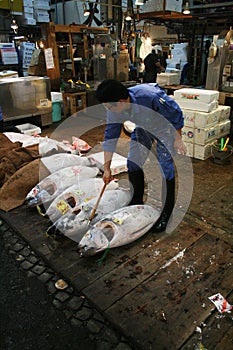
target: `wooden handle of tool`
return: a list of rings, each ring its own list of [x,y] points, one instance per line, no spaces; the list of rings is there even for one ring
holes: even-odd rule
[[[97,201],[94,208],[93,209],[93,210],[90,216],[89,221],[90,222],[93,218],[97,209],[102,196],[105,190],[107,185],[105,184],[107,183],[105,183],[101,191]]]

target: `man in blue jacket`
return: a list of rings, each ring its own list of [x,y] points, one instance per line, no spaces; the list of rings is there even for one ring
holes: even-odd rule
[[[104,152],[104,171],[103,180],[107,184],[113,179],[110,168],[112,157],[124,123],[127,119],[137,125],[131,135],[130,147],[127,162],[129,180],[132,184],[133,190],[131,204],[143,204],[144,184],[144,177],[143,166],[154,141],[156,140],[157,156],[163,178],[162,187],[163,208],[160,217],[153,227],[153,232],[161,232],[165,230],[175,204],[175,170],[172,156],[177,152],[180,154],[186,154],[186,149],[181,138],[181,131],[184,121],[182,112],[177,103],[171,98],[155,83],[137,85],[127,89],[120,81],[109,79],[111,80],[104,80],[98,87],[96,93],[97,99],[104,105],[107,110],[107,122],[103,146]]]

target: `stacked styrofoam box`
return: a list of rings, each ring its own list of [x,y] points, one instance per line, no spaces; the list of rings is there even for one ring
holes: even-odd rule
[[[178,85],[180,82],[180,73],[170,73],[164,72],[166,73],[161,73],[157,75],[157,79],[156,81],[160,86],[171,85]]]
[[[219,106],[216,108],[211,110],[210,105],[217,104],[219,94],[217,91],[196,89],[181,89],[175,91],[174,95],[177,103],[179,104],[182,110],[184,118],[184,126],[182,130],[182,137],[187,149],[186,155],[192,157],[199,159],[206,159],[210,157],[212,153],[212,148],[216,140],[229,134],[230,130],[230,106]],[[204,110],[210,110],[208,113]],[[188,107],[186,109],[182,106]],[[204,111],[200,111],[201,108]]]
[[[174,97],[177,102],[182,108],[196,110],[204,112],[210,112],[214,109],[218,107],[218,104],[219,92],[217,91],[201,89],[189,88],[185,88],[177,90],[174,93]]]
[[[5,65],[14,64],[18,64],[18,56],[15,48],[15,44],[13,43],[0,43],[0,51],[2,63]]]
[[[37,22],[48,22],[50,21],[49,16],[48,10],[50,10],[50,7],[49,0],[34,0],[34,10],[35,18]]]
[[[34,13],[33,0],[23,0],[23,15],[21,16],[22,22],[22,24],[31,25],[36,25],[36,21],[34,17]]]
[[[26,42],[22,42],[20,45],[20,50],[22,62],[22,67],[24,68],[28,68],[30,66],[30,62],[31,62],[32,55],[35,49],[35,45],[34,43]]]

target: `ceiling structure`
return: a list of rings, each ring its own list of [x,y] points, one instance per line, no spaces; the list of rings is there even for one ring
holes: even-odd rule
[[[167,26],[169,30],[177,34],[185,34],[189,36],[192,29],[194,26],[196,33],[203,35],[203,30],[206,35],[216,35],[225,30],[229,30],[232,25],[233,27],[233,0],[229,1],[223,0],[189,0],[190,15],[184,15],[183,13],[167,11],[153,12],[143,12],[143,5],[139,6],[135,5],[136,0],[76,0],[76,1],[88,4],[93,3],[98,3],[98,5],[103,5],[108,8],[111,13],[111,8],[116,8],[124,12],[129,8],[134,14],[134,19],[137,24],[141,20],[149,22],[158,25],[162,24]],[[59,2],[65,3],[67,0],[51,0],[50,2],[55,4]],[[158,0],[143,0],[147,4],[155,2]],[[183,8],[187,1],[183,0]],[[164,2],[170,0],[164,0]]]
[[[229,30],[232,25],[233,27],[233,1],[229,1],[203,0],[190,0],[189,3],[190,15],[185,15],[182,13],[165,11],[163,12],[156,12],[140,13],[140,7],[139,10],[139,14],[138,18],[148,21],[155,24],[165,24],[168,28],[172,29],[179,34],[183,33],[190,34],[191,29],[195,26],[196,30],[196,33],[203,34],[203,30],[206,35],[215,35],[219,34],[222,30]],[[186,1],[184,0],[183,4],[185,5]]]

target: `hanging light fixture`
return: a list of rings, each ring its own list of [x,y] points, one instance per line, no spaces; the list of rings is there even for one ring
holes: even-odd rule
[[[144,4],[144,0],[136,0],[135,3],[136,6],[143,6]]]
[[[189,3],[189,1],[186,1],[185,4],[184,11],[183,9],[183,14],[187,15],[190,14]]]
[[[15,19],[12,19],[11,25],[10,26],[12,30],[13,30],[16,35],[17,33],[18,25]]]
[[[129,11],[127,11],[125,17],[126,22],[127,21],[131,21],[132,19],[131,15]]]
[[[89,15],[90,15],[90,10],[87,9],[86,3],[83,4],[83,9],[84,13],[83,14],[85,17]]]

